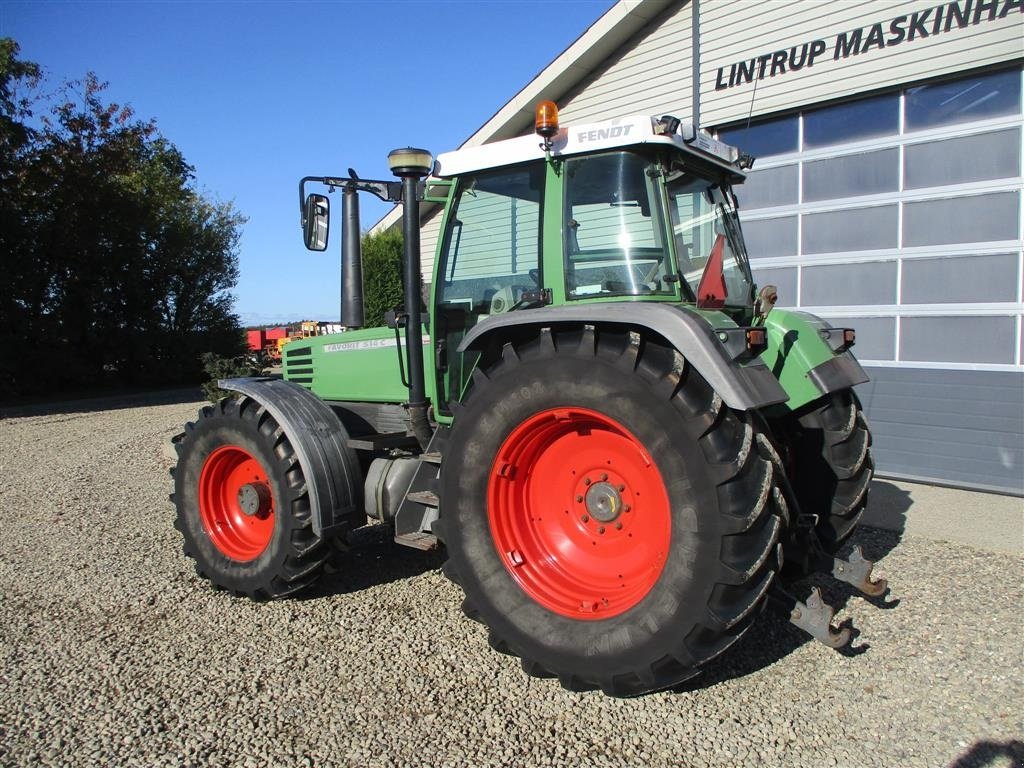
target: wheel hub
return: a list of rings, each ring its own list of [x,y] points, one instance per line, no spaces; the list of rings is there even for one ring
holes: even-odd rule
[[[271,495],[269,487],[263,482],[253,482],[240,486],[238,493],[238,502],[243,514],[247,516],[265,515],[271,505]]]
[[[618,490],[608,482],[599,482],[590,486],[585,495],[585,502],[588,513],[593,518],[601,522],[611,522],[618,518],[623,508],[622,499]]]

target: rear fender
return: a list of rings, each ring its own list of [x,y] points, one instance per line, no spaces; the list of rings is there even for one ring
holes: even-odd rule
[[[327,404],[301,386],[276,378],[253,377],[225,379],[218,382],[220,388],[245,394],[264,407],[277,421],[293,448],[304,476],[309,498],[313,529],[317,536],[323,537],[366,523],[362,508],[362,480],[360,467],[356,453],[348,444],[349,435],[339,418]]]
[[[682,355],[708,382],[729,407],[739,410],[757,409],[786,401],[787,395],[771,372],[759,358],[739,361],[728,351],[710,324],[701,314],[686,307],[658,303],[624,302],[552,307],[530,310],[518,310],[489,318],[476,325],[466,336],[458,348],[460,352],[484,350],[491,342],[502,341],[514,329],[537,328],[571,325],[608,325],[625,326],[638,331],[646,330],[658,334],[679,351]]]

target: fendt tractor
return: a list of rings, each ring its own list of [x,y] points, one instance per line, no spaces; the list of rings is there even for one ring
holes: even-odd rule
[[[390,525],[396,543],[424,550],[445,547],[444,573],[463,590],[465,615],[485,624],[494,649],[520,658],[526,674],[557,678],[565,688],[629,696],[677,686],[740,638],[768,603],[827,646],[847,646],[851,628],[833,626],[834,611],[802,576],[822,571],[876,598],[887,589],[857,547],[845,560],[838,555],[861,517],[873,471],[870,433],[853,387],[868,378],[849,350],[856,335],[806,313],[776,309],[774,288],[755,289],[732,188],[743,181],[754,159],[671,116],[635,116],[590,125],[560,126],[554,103],[540,103],[533,134],[439,155],[407,147],[389,153],[392,182],[345,176],[305,177],[298,186],[305,246],[324,251],[329,233],[329,197],[304,191],[311,183],[342,191],[342,332],[296,340],[284,347],[283,377],[222,380],[233,396],[207,408],[176,438],[175,521],[198,573],[218,587],[258,600],[289,595],[314,583],[351,531],[373,518]],[[367,192],[404,207],[404,306],[388,315],[388,328],[364,326],[358,193]],[[420,204],[444,207],[427,307],[421,290]]]

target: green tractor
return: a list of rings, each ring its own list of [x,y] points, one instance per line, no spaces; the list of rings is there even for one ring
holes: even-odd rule
[[[768,603],[778,604],[794,623],[833,648],[850,641],[816,588],[802,601],[784,588],[781,579],[823,570],[876,598],[887,589],[857,548],[847,560],[836,556],[861,517],[873,471],[869,430],[852,386],[868,379],[850,352],[855,333],[804,313],[775,309],[774,288],[755,290],[732,189],[754,159],[673,117],[630,117],[592,125],[559,127],[555,104],[544,101],[537,109],[536,134],[443,154],[401,148],[388,156],[397,181],[307,176],[299,185],[306,247],[326,249],[330,199],[304,190],[312,182],[343,192],[342,333],[307,338],[284,347],[283,377],[221,380],[234,396],[204,409],[176,440],[175,505],[185,553],[214,585],[258,600],[289,595],[314,583],[351,531],[373,517],[392,526],[396,543],[424,550],[446,547],[445,574],[463,590],[465,615],[486,625],[495,650],[519,657],[528,675],[557,678],[567,688],[630,696],[675,686],[738,640]],[[363,328],[358,193],[403,203],[405,300],[384,328]],[[419,208],[422,201],[445,207],[428,303],[425,307],[420,274]]]

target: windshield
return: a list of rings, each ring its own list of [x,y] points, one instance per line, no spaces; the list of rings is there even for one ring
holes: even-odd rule
[[[675,271],[670,261],[657,164],[647,157],[629,151],[569,159],[565,168],[566,182],[564,244],[566,292],[570,299],[594,296],[635,295],[676,295]]]
[[[713,291],[715,299],[706,306],[747,307],[752,303],[753,286],[748,260],[733,196],[719,185],[683,172],[677,172],[668,183],[669,206],[680,273],[700,302],[708,295],[706,280],[703,291],[699,290],[709,258],[719,250],[721,256],[724,281],[724,297]],[[710,284],[715,285],[715,275],[709,275]]]

